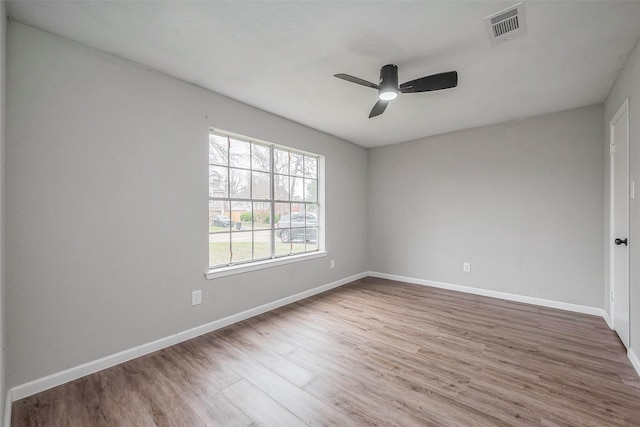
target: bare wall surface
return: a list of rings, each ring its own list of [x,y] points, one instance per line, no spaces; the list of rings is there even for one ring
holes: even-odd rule
[[[593,106],[486,127],[467,130],[369,150],[369,196],[370,268],[374,271],[595,307],[603,307],[603,217],[602,106]],[[462,272],[463,262],[471,262],[471,273]]]
[[[90,361],[365,271],[367,267],[366,206],[367,151],[354,145],[136,65],[18,23],[10,22],[8,35],[7,236],[7,313],[11,321],[7,329],[8,386],[14,386]],[[208,264],[208,170],[208,126],[326,155],[326,244],[329,257],[208,281],[203,278]],[[191,307],[191,290],[203,289],[203,305]],[[328,269],[331,258],[336,259],[336,269]]]
[[[635,181],[636,189],[636,198],[629,202],[630,212],[629,219],[630,233],[629,237],[630,265],[630,347],[638,353],[640,345],[640,244],[640,208],[639,204],[640,174],[640,47],[636,45],[606,101],[604,108],[604,124],[606,131],[606,138],[604,146],[605,182],[606,197],[604,203],[604,208],[607,215],[605,226],[607,240],[605,244],[606,285],[604,294],[608,296],[610,288],[609,277],[609,251],[610,245],[608,240],[609,226],[609,187],[610,183],[609,168],[609,124],[627,97],[629,101],[629,172],[631,181]],[[604,299],[607,303],[607,311],[609,311],[608,297]]]

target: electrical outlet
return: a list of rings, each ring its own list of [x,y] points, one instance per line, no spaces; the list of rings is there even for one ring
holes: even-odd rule
[[[333,269],[335,268],[335,261],[333,258],[330,262],[330,268]]]
[[[470,271],[471,273],[471,267],[470,262],[463,262],[463,272],[469,273]]]
[[[200,290],[194,290],[196,291],[192,291],[192,305],[198,305],[202,303],[202,291]]]

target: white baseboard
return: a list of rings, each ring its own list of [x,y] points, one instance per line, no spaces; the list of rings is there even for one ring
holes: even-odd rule
[[[450,290],[490,297],[542,306],[552,308],[605,317],[606,313],[604,309],[595,307],[573,304],[514,294],[472,287],[427,280],[370,271],[368,275],[374,277],[400,281],[415,284]]]
[[[12,404],[13,400],[12,396],[12,392],[11,390],[7,390],[6,395],[4,412],[3,427],[9,427],[11,426]]]
[[[635,352],[632,348],[628,348],[627,355],[638,375],[640,375],[640,360]]]
[[[289,304],[349,283],[367,276],[367,273],[361,273],[324,285],[259,306],[221,319],[163,338],[93,361],[20,385],[14,387],[8,392],[12,402],[99,371],[125,362],[216,330]]]
[[[604,311],[603,317],[605,321],[610,329],[614,330],[614,327],[612,319],[609,314],[606,310],[602,310]]]

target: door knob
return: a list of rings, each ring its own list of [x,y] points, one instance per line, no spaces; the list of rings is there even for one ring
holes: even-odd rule
[[[624,244],[626,246],[628,245],[626,237],[625,239],[622,239],[616,238],[614,242],[616,245],[620,245]]]

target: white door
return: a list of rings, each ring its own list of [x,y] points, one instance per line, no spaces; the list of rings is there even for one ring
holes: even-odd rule
[[[612,313],[614,328],[625,346],[629,349],[629,293],[629,249],[628,245],[629,227],[629,184],[628,101],[625,101],[610,123],[611,161],[611,221],[610,246],[611,256],[610,260],[612,296]]]

